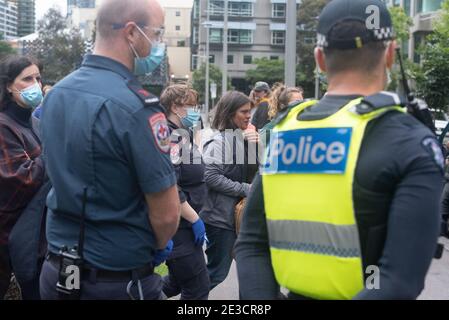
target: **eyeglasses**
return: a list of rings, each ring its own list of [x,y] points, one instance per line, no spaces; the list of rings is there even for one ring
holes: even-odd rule
[[[185,107],[189,109],[193,109],[195,112],[199,112],[201,110],[201,106],[199,105],[185,105]]]
[[[150,27],[145,24],[146,23],[138,22],[134,22],[138,27],[144,29],[151,30],[157,39],[158,42],[162,42],[163,37],[165,33],[165,27],[161,26],[162,27]],[[112,23],[112,25],[111,25],[113,30],[118,30],[124,28],[125,28],[126,24],[120,23]]]

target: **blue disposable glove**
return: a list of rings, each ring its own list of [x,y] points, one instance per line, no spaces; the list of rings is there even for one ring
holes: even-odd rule
[[[192,224],[192,228],[194,235],[194,237],[195,245],[200,246],[202,246],[205,240],[207,240],[205,226],[203,221],[201,220],[203,219],[199,219],[194,223]]]
[[[153,258],[153,266],[156,267],[163,263],[168,257],[171,253],[173,249],[173,241],[171,240],[170,239],[165,249],[162,249],[156,250],[156,252]]]

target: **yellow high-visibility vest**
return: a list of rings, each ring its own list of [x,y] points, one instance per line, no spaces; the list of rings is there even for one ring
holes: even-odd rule
[[[363,114],[357,113],[356,108],[363,99],[359,98],[352,101],[333,115],[321,120],[311,121],[298,121],[298,115],[305,109],[317,103],[317,101],[305,102],[292,109],[286,117],[273,129],[268,150],[262,172],[263,190],[272,264],[275,276],[279,284],[294,293],[316,299],[351,299],[364,288],[364,275],[358,230],[355,218],[353,199],[353,182],[358,157],[367,124],[372,120],[388,111],[396,110],[404,112],[404,108],[397,106],[385,107]]]

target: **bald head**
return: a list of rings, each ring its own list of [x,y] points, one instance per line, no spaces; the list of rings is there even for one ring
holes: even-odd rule
[[[158,16],[163,12],[157,0],[104,0],[98,11],[96,22],[97,37],[104,40],[113,38],[117,32],[111,27],[115,24],[123,25],[128,22],[132,21],[146,25],[151,25],[154,16]]]

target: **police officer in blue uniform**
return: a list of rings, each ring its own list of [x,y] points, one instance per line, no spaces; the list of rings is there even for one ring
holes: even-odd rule
[[[201,154],[194,141],[194,130],[199,124],[200,114],[196,108],[198,101],[198,93],[186,85],[180,84],[168,86],[161,95],[161,103],[166,109],[166,114],[171,132],[171,159],[177,175],[179,197],[181,202],[181,218],[178,230],[173,238],[174,246],[173,250],[166,262],[170,274],[164,278],[163,292],[168,298],[181,294],[181,300],[204,300],[208,298],[210,282],[202,246],[207,239],[205,226],[198,214],[202,208],[207,190],[204,178],[204,165]]]
[[[424,288],[425,278],[436,249],[439,232],[439,203],[442,187],[442,155],[434,134],[420,122],[401,108],[386,110],[393,106],[404,107],[405,103],[394,93],[383,92],[387,82],[387,71],[393,66],[395,45],[390,14],[381,0],[333,0],[324,9],[319,18],[318,31],[319,35],[315,58],[321,70],[327,72],[329,84],[327,94],[319,101],[310,101],[290,108],[275,120],[275,130],[282,130],[283,125],[302,128],[327,123],[320,128],[330,129],[329,124],[343,114],[359,119],[375,112],[381,112],[366,125],[355,165],[352,170],[353,179],[327,192],[313,194],[306,200],[298,201],[313,183],[322,190],[329,186],[329,181],[341,174],[336,170],[331,172],[327,167],[332,160],[316,161],[316,149],[324,144],[316,139],[303,159],[299,148],[295,149],[297,140],[285,145],[293,148],[293,162],[284,157],[276,158],[282,170],[275,172],[274,177],[286,181],[283,192],[291,195],[290,207],[294,214],[275,209],[276,197],[268,192],[270,185],[276,182],[266,171],[256,177],[249,197],[240,232],[235,248],[241,299],[275,299],[279,297],[280,282],[295,282],[294,272],[316,276],[308,288],[300,281],[290,286],[289,299],[325,299],[334,288],[338,289],[358,276],[354,273],[342,278],[332,277],[333,285],[318,283],[332,272],[347,271],[346,267],[334,267],[349,257],[360,259],[363,273],[355,291],[346,297],[354,299],[416,299]],[[335,212],[351,213],[355,222],[354,233],[332,231],[348,228],[347,224],[333,225],[327,217],[339,218]],[[352,212],[347,209],[339,210],[344,199],[330,202],[329,198],[340,192],[348,183]],[[357,253],[346,251],[345,245],[352,241],[357,244]],[[331,133],[320,141],[338,141],[337,135]],[[281,233],[277,228],[286,218],[291,219]],[[303,260],[295,264],[286,263],[286,256]],[[315,213],[330,203],[328,212],[320,215]],[[339,261],[332,266],[312,261]],[[303,207],[309,205],[314,208],[303,214]],[[277,147],[272,133],[271,148]],[[297,182],[300,187],[292,189],[292,182]],[[279,154],[288,148],[274,149]],[[302,131],[294,129],[281,134]],[[329,220],[321,222],[322,216]],[[306,220],[302,217],[311,213]],[[301,233],[298,227],[304,226]]]
[[[169,156],[169,130],[164,112],[157,98],[143,89],[135,77],[151,72],[164,56],[164,48],[161,42],[164,18],[162,10],[156,0],[106,0],[99,9],[97,19],[97,36],[94,54],[86,57],[81,67],[57,84],[47,97],[42,116],[42,132],[49,176],[53,186],[47,200],[48,211],[47,232],[49,255],[44,265],[40,281],[42,299],[105,299],[161,299],[162,280],[152,270],[166,258],[172,247],[171,237],[175,234],[179,221],[180,203],[176,185],[176,178]]]

